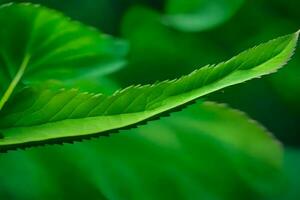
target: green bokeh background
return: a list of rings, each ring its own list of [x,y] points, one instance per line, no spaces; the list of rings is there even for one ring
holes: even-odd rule
[[[179,157],[172,155],[172,151],[156,142],[150,151],[152,143],[139,138],[140,131],[153,136],[165,128],[159,123],[137,131],[137,136],[118,136],[113,142],[104,137],[101,148],[97,142],[103,138],[80,144],[40,148],[0,155],[0,199],[151,199],[283,199],[300,199],[300,54],[299,49],[289,64],[277,73],[262,79],[258,79],[208,95],[204,99],[228,104],[232,107],[243,111],[266,127],[284,146],[284,180],[287,184],[278,183],[280,189],[270,184],[271,189],[267,187],[268,183],[261,182],[265,189],[257,189],[242,185],[254,183],[256,179],[246,183],[232,174],[236,173],[228,160],[215,146],[200,142],[193,145],[205,146],[197,150],[201,159],[221,164],[216,168],[204,167],[197,178],[203,180],[203,188],[189,179],[181,179],[173,177],[173,173],[194,175],[192,166],[182,166],[181,171],[170,173],[173,169],[162,161],[170,155],[179,166],[185,156]],[[183,0],[178,8],[168,9],[167,5],[173,2],[164,0],[36,0],[34,2],[59,10],[72,18],[93,26],[106,33],[127,40],[130,46],[126,67],[103,80],[105,87],[100,90],[108,93],[119,87],[123,87],[133,84],[144,84],[179,77],[207,64],[221,62],[248,48],[272,38],[294,32],[300,28],[300,0],[242,0],[231,11],[230,4],[236,1],[214,0],[221,7],[215,10],[205,9],[193,1]],[[183,30],[167,21],[177,9],[185,15],[192,13],[206,13],[201,19],[206,19],[207,26]],[[144,180],[137,181],[138,174],[130,175],[136,173],[149,173],[149,182],[158,187],[141,186]],[[149,152],[148,158],[140,162],[136,152],[144,148],[141,152]],[[138,188],[139,192],[134,196],[130,195],[127,185]],[[158,165],[160,162],[161,166],[150,171],[142,170],[145,166]],[[189,132],[176,127],[172,127],[165,131]],[[188,191],[191,196],[180,196],[178,190]],[[171,142],[172,132],[166,135],[165,140]],[[195,14],[188,19],[197,21],[199,15]],[[219,15],[216,22],[214,17],[204,18],[211,15]],[[230,173],[222,179],[217,179],[224,173]],[[281,189],[285,191],[279,195],[274,191]],[[207,160],[210,154],[216,161]],[[128,149],[122,154],[122,146]],[[141,149],[129,149],[130,145]],[[233,153],[228,157],[240,156]],[[163,152],[162,158],[156,157]],[[126,156],[130,163],[123,160]],[[110,148],[115,150],[105,152]],[[111,188],[117,188],[118,193]],[[236,191],[230,191],[234,187]],[[154,194],[159,196],[147,195]]]

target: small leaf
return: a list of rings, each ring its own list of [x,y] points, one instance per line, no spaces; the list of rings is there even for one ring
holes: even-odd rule
[[[50,79],[69,81],[88,76],[96,76],[106,74],[115,70],[124,64],[123,58],[127,50],[127,45],[123,41],[117,40],[99,32],[92,28],[84,26],[78,22],[72,21],[58,12],[41,6],[25,3],[18,4],[5,4],[0,7],[0,24],[1,28],[0,33],[0,110],[21,81],[25,83],[38,83]]]
[[[182,31],[194,32],[195,31],[201,31],[212,28],[224,22],[234,15],[235,13],[242,4],[244,0],[191,0],[167,0],[166,10],[167,14],[164,19],[165,23],[173,27]]]
[[[0,129],[4,134],[5,138],[0,141],[0,146],[1,150],[13,149],[17,148],[50,143],[59,143],[108,134],[123,129],[127,129],[139,123],[143,123],[157,117],[161,117],[164,113],[168,113],[175,109],[195,100],[204,95],[218,90],[225,87],[239,83],[274,72],[285,64],[291,57],[294,51],[297,41],[299,32],[281,37],[244,52],[237,56],[225,62],[212,66],[207,66],[195,71],[188,75],[175,80],[160,82],[152,85],[136,86],[132,86],[117,92],[110,96],[100,94],[96,95],[87,93],[82,93],[75,90],[66,90],[54,91],[49,89],[41,90],[38,88],[27,88],[17,95],[4,109],[0,111]]]

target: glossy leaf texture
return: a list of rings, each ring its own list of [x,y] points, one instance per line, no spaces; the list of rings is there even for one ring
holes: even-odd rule
[[[167,14],[164,18],[165,23],[179,30],[189,32],[202,31],[213,28],[221,24],[229,19],[233,16],[240,7],[244,1],[244,0],[197,0],[188,0],[190,1],[182,0],[168,0],[166,6],[166,10]]]
[[[108,199],[222,199],[265,199],[264,197],[279,192],[281,188],[282,147],[262,126],[250,119],[244,114],[223,105],[209,102],[201,102],[179,113],[175,113],[169,118],[165,118],[134,130],[128,130],[110,137],[88,141],[75,145],[66,145],[60,148],[54,146],[14,152],[0,156],[1,174],[0,198],[5,200],[9,197],[16,199],[44,199],[50,195],[56,199],[84,198],[85,194],[94,199],[101,199],[102,195]],[[23,184],[17,186],[12,180],[19,180],[22,179]],[[44,181],[40,182],[39,177],[43,177]],[[22,165],[17,164],[22,160]]]
[[[97,76],[109,73],[121,67],[124,63],[124,56],[127,51],[127,45],[124,41],[113,38],[100,32],[93,28],[85,26],[78,22],[72,20],[58,12],[41,6],[27,3],[13,3],[0,6],[0,24],[1,28],[0,33],[0,98],[4,95],[2,102],[3,105],[11,95],[20,82],[26,84],[39,83],[47,79],[62,80],[67,84],[79,78],[87,77],[91,78]]]
[[[23,147],[51,143],[62,143],[68,141],[72,141],[85,139],[95,136],[107,135],[111,132],[115,132],[121,129],[127,129],[135,125],[160,117],[193,101],[204,95],[218,90],[228,86],[236,84],[274,72],[288,61],[292,55],[296,46],[299,32],[281,37],[246,51],[231,59],[218,65],[206,66],[187,75],[175,80],[159,82],[152,85],[136,86],[132,86],[117,92],[110,96],[99,94],[82,93],[76,90],[64,90],[54,91],[50,89],[34,88],[27,88],[15,96],[0,113],[0,130],[3,136],[0,142],[0,147],[2,151]]]

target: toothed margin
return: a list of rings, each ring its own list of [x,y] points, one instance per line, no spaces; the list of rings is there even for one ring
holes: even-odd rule
[[[15,148],[14,147],[5,149],[6,150],[0,150],[0,153],[5,153],[13,151],[24,150],[39,147],[45,147],[49,146],[71,144],[97,139],[101,137],[108,137],[113,134],[126,131],[140,127],[146,125],[150,122],[163,118],[167,117],[185,109],[190,105],[196,102],[188,102],[190,103],[177,108],[173,111],[165,113],[159,116],[153,116],[153,117],[135,124],[115,130],[111,130],[109,131],[91,135],[81,136],[75,139],[71,138],[65,138],[63,142],[55,139],[50,141],[50,140],[45,143],[38,143],[40,142],[29,144],[24,144],[23,146],[19,146]],[[227,104],[223,103],[219,103],[210,101],[207,101],[202,104],[210,106],[212,105],[223,109],[227,112],[240,117],[246,120],[249,124],[253,124],[254,126],[258,128],[270,138],[279,149],[283,150],[283,145],[269,130],[256,120],[252,119],[249,115],[244,112],[237,109],[233,108]]]
[[[130,125],[120,128],[107,131],[88,135],[84,135],[69,137],[54,138],[52,139],[40,141],[36,141],[15,145],[3,145],[0,149],[0,153],[5,153],[13,151],[24,150],[31,149],[29,148],[41,147],[57,145],[71,144],[88,140],[96,139],[100,137],[108,137],[112,134],[118,133],[122,131],[125,131],[137,128],[141,126],[147,125],[149,122],[158,120],[165,117],[169,117],[171,114],[179,112],[183,110],[189,106],[196,103],[195,102],[198,100],[194,100],[182,105],[153,116],[149,118],[134,124]]]

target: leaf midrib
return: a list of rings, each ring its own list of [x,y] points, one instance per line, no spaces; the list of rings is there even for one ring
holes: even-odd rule
[[[13,92],[15,88],[18,84],[23,76],[26,69],[30,60],[31,55],[27,54],[26,53],[18,71],[13,79],[2,97],[0,101],[0,111],[1,111],[5,104],[9,99]]]

